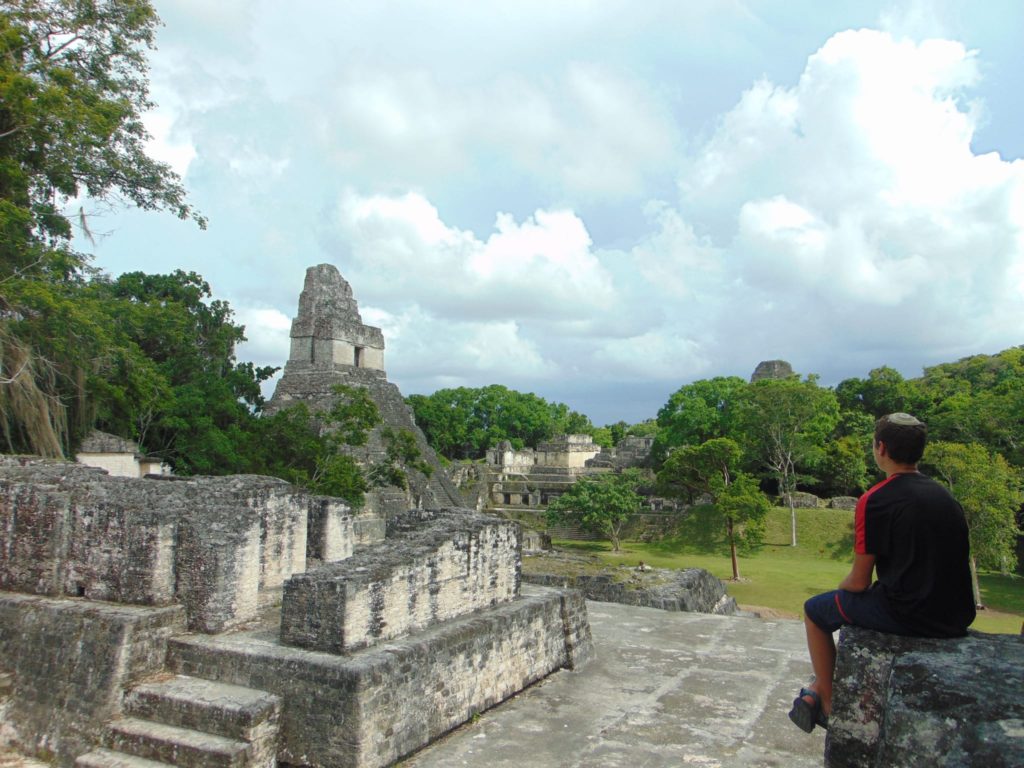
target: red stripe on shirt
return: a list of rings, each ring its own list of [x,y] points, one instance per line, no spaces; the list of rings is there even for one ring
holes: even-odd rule
[[[872,487],[861,496],[857,503],[855,511],[854,531],[855,535],[854,550],[856,554],[871,554],[866,551],[865,512],[870,495],[900,475],[898,473],[892,475],[881,481]]]
[[[843,610],[840,600],[839,595],[839,591],[836,591],[834,598],[839,612],[845,621],[852,624],[852,621]]]

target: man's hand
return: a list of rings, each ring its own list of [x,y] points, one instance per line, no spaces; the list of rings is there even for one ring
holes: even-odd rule
[[[854,592],[862,592],[868,589],[871,584],[876,559],[874,555],[855,553],[854,562],[850,572],[839,585],[838,589]]]

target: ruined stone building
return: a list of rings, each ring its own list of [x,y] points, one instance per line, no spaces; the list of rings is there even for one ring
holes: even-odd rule
[[[767,361],[761,361],[756,367],[750,378],[750,382],[752,383],[765,379],[786,379],[792,377],[794,374],[791,364],[783,360],[771,360]]]
[[[354,511],[339,499],[310,495],[278,479],[254,476],[202,477],[120,477],[73,462],[0,456],[0,742],[62,766],[300,766],[370,768],[388,765],[558,669],[579,667],[591,654],[590,631],[582,595],[570,590],[521,585],[521,527],[449,503],[457,494],[441,472],[378,496],[373,504]],[[389,426],[413,430],[425,458],[436,462],[397,390],[384,376],[381,332],[362,325],[348,286],[333,267],[319,266],[308,272],[288,365],[272,405],[303,399],[316,409],[328,404],[334,382],[368,387]],[[360,458],[371,463],[382,447],[377,435]]]
[[[436,455],[415,423],[411,411],[398,388],[387,380],[384,368],[384,339],[381,329],[363,324],[351,287],[332,264],[320,264],[307,270],[296,316],[291,327],[291,351],[284,372],[266,409],[270,414],[299,402],[305,402],[313,412],[329,410],[337,396],[333,390],[336,384],[366,388],[379,409],[384,423],[374,429],[366,446],[348,449],[365,469],[384,460],[386,453],[384,431],[388,428],[412,433],[421,455],[435,470],[429,478],[418,472],[409,471],[409,489],[390,488],[378,489],[367,495],[366,507],[381,514],[396,513],[414,507],[458,506],[462,503],[461,497],[438,462]]]
[[[76,455],[76,460],[83,464],[104,469],[112,475],[128,477],[140,477],[150,474],[166,475],[171,473],[170,467],[160,459],[148,457],[141,453],[138,446],[135,442],[94,429],[83,441]]]
[[[543,510],[551,500],[562,494],[581,477],[597,475],[630,467],[645,466],[648,460],[653,438],[626,437],[610,451],[594,443],[591,435],[583,434],[559,435],[538,445],[537,449],[514,450],[508,441],[504,441],[486,452],[482,486],[484,490],[480,504],[481,508],[495,512],[526,509]]]

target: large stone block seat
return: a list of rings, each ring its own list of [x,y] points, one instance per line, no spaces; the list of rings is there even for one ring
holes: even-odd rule
[[[831,723],[826,741],[825,764],[830,768],[864,768],[878,766],[983,766],[997,768],[1024,765],[1024,636],[999,635],[971,632],[965,638],[936,640],[893,636],[855,627],[844,627],[840,633]]]

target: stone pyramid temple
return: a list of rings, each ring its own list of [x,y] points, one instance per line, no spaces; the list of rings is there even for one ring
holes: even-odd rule
[[[320,264],[307,269],[304,286],[299,299],[298,313],[292,323],[290,357],[266,411],[271,414],[297,402],[305,402],[313,412],[328,410],[337,396],[333,390],[335,384],[366,388],[379,409],[383,423],[373,431],[366,446],[352,449],[352,454],[366,469],[385,459],[386,447],[382,434],[386,428],[411,432],[421,455],[435,470],[429,478],[416,471],[407,471],[409,489],[391,488],[379,489],[367,494],[367,510],[386,516],[415,507],[425,508],[463,505],[460,495],[441,467],[435,453],[414,421],[411,409],[396,386],[388,381],[384,369],[384,338],[380,329],[363,323],[350,285],[332,264]]]

